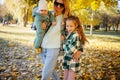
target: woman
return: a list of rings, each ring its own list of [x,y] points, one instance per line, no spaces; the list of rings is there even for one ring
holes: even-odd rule
[[[56,18],[56,26],[51,26],[45,35],[43,39],[41,47],[42,47],[42,53],[40,53],[41,57],[42,57],[42,61],[44,65],[42,73],[42,80],[49,80],[51,76],[53,79],[54,80],[59,80],[59,77],[58,77],[56,72],[55,69],[56,64],[60,49],[61,35],[61,27],[62,27],[61,25],[65,18],[70,15],[70,11],[69,7],[68,0],[54,0],[54,4],[53,6],[54,10],[54,14]]]
[[[53,79],[54,80],[59,80],[59,77],[58,77],[56,72],[55,69],[56,64],[60,49],[61,35],[62,26],[62,22],[70,15],[70,11],[69,7],[68,0],[54,0],[54,7],[53,5],[54,10],[54,14],[56,18],[56,26],[51,26],[50,28],[45,35],[42,42],[42,53],[40,54],[42,58],[42,61],[44,65],[42,73],[42,80],[49,80],[51,76]],[[78,60],[80,56],[80,51],[82,51],[82,47],[79,52],[78,50],[73,56],[73,59]]]

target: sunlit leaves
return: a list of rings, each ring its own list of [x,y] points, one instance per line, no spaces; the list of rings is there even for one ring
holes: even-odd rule
[[[105,8],[108,8],[112,6],[117,6],[117,0],[69,0],[70,4],[70,8],[72,13],[74,13],[74,14],[79,16],[80,17],[81,15],[81,10],[83,9],[87,9],[95,11],[99,10],[100,7],[104,5],[106,7],[102,7],[103,10],[105,10]],[[5,0],[5,2],[9,9],[9,12],[13,14],[14,17],[19,18],[17,19],[21,22],[23,18],[26,13],[27,11],[28,13],[28,20],[31,21],[32,19],[31,12],[33,7],[37,5],[39,0],[14,0],[16,1],[9,0]],[[47,0],[49,4],[48,5],[50,10],[52,10],[52,5],[53,5],[52,1],[54,0]],[[89,16],[91,14],[90,12],[87,16],[87,14],[82,16],[83,17]],[[103,4],[101,6],[101,3],[105,3]],[[89,19],[89,18],[90,17],[86,18]],[[82,19],[83,19],[85,18],[80,18]],[[83,20],[82,20],[83,22],[85,21]],[[107,13],[107,10],[106,11]]]
[[[2,17],[6,15],[7,15],[8,11],[7,13],[7,9],[5,5],[0,5],[0,16]]]
[[[101,1],[102,0],[96,0],[92,2],[91,5],[92,10],[94,10],[99,9]]]
[[[14,47],[15,44],[13,43],[8,43],[8,45],[6,46],[10,47]]]
[[[104,3],[107,8],[111,6],[117,6],[117,0],[103,0]]]
[[[14,0],[16,1],[9,0],[5,0],[5,3],[9,11],[13,16],[15,18],[17,18],[20,23],[23,22],[24,10],[25,7],[29,7],[28,6],[25,2],[24,0]]]

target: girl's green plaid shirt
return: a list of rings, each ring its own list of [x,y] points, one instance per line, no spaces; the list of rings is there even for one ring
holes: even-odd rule
[[[65,53],[67,54],[71,54],[71,55],[76,52],[79,51],[81,45],[80,44],[80,38],[77,32],[75,32],[77,31],[73,32],[69,35],[66,37],[66,39],[63,44],[63,48]]]
[[[77,53],[75,52],[79,51],[80,47],[80,38],[77,32],[75,32],[77,31],[73,32],[69,35],[67,36],[65,42],[63,43],[63,47],[65,54],[64,53],[63,64],[62,62],[63,69],[67,69],[67,70],[71,69],[77,73],[80,71],[80,62],[79,61],[77,62],[73,61],[72,56],[72,54]]]

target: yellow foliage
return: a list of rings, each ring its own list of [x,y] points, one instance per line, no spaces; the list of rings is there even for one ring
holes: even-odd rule
[[[38,67],[43,67],[45,65],[41,63],[40,64],[39,62]]]
[[[35,60],[35,58],[28,58],[28,60]]]
[[[14,44],[12,43],[8,43],[8,45],[6,46],[10,47],[14,47]]]
[[[39,80],[39,76],[37,74],[35,77],[35,80]]]
[[[96,2],[96,0],[92,2],[91,5],[91,9],[94,10],[98,9],[100,5],[100,1],[98,0]]]
[[[104,4],[106,7],[107,8],[111,6],[113,6],[117,5],[117,0],[104,0],[104,2],[103,0]]]

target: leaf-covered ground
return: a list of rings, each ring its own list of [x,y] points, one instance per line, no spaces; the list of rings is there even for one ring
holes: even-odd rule
[[[41,73],[43,65],[40,63],[40,59],[39,55],[35,53],[33,47],[33,43],[35,35],[35,31],[31,30],[29,27],[25,28],[21,27],[13,26],[6,27],[0,26],[0,80],[39,80],[41,77]],[[92,36],[91,36],[87,34],[87,37],[90,43],[85,46],[85,52],[81,54],[81,70],[79,74],[79,75],[76,76],[76,80],[119,80],[120,78],[120,36],[120,32],[115,33],[115,32],[106,33],[104,32],[103,34],[95,32],[96,33]],[[56,69],[60,72],[62,70]],[[58,63],[57,68],[59,65]],[[62,77],[61,80],[63,80]]]
[[[34,36],[35,32],[31,30],[28,28],[13,27],[9,26],[11,27],[4,27],[1,29],[0,30],[0,35],[3,35],[1,36],[0,37],[0,80],[35,80],[39,79],[40,76],[41,78],[41,72],[42,64],[40,62],[40,58],[38,54],[35,54],[32,44],[33,44]]]

